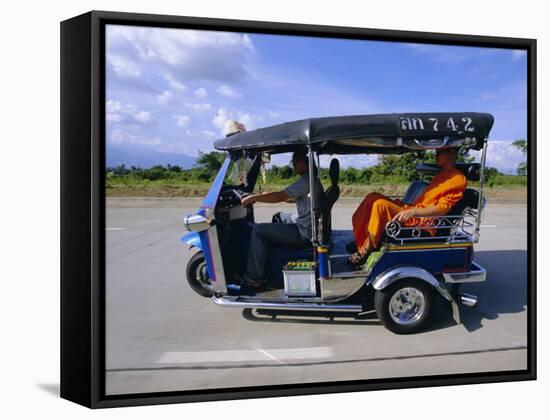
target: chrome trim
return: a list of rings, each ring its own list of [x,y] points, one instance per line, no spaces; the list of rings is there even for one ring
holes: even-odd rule
[[[459,300],[459,302],[463,305],[471,308],[476,306],[478,302],[478,297],[467,293],[463,293],[458,296]]]
[[[479,220],[476,213],[472,209],[467,208],[462,215],[446,216],[420,216],[419,219],[431,219],[433,224],[424,226],[420,225],[407,226],[403,226],[397,221],[391,221],[386,224],[385,231],[386,235],[391,238],[400,242],[401,245],[417,241],[421,242],[427,239],[440,239],[448,243],[474,242],[475,236],[475,227]],[[432,228],[450,228],[450,235],[442,236],[430,236],[427,238],[421,236],[422,230]],[[410,237],[400,237],[401,234],[408,231],[412,232]]]
[[[223,263],[221,253],[218,236],[217,227],[213,225],[207,232],[209,241],[212,260],[214,267],[215,277],[215,281],[213,282],[214,290],[218,293],[226,293],[227,291],[225,275],[223,267]]]
[[[415,252],[419,252],[430,251],[428,252],[438,251],[459,250],[466,250],[467,246],[461,247],[445,247],[444,243],[442,247],[426,248],[422,248],[408,249],[404,248],[398,249],[390,249],[385,252],[392,253],[400,253]]]
[[[338,275],[325,278],[320,280],[321,286],[321,296],[323,300],[340,301],[350,296],[360,290],[366,282],[368,277],[365,275],[365,271],[360,273],[362,274],[354,275],[352,271],[348,273],[338,273]]]
[[[422,280],[434,287],[444,298],[450,302],[454,301],[450,293],[443,284],[442,284],[431,274],[427,271],[419,267],[411,266],[401,266],[392,268],[378,275],[371,283],[372,287],[376,290],[382,290],[399,280],[406,278],[412,278]]]
[[[460,310],[459,306],[456,300],[453,299],[450,303],[451,303],[452,315],[453,320],[458,324],[460,324],[461,323]]]
[[[199,232],[209,229],[212,224],[212,220],[198,214],[193,215],[189,215],[184,218],[184,224],[188,231],[195,232]]]
[[[273,309],[305,311],[324,311],[347,312],[362,312],[363,310],[362,305],[335,305],[311,303],[285,302],[278,303],[276,302],[268,302],[248,301],[240,299],[229,299],[231,298],[212,296],[212,302],[218,305],[226,307],[248,308],[261,309]]]
[[[442,272],[445,283],[465,283],[484,282],[486,279],[487,272],[485,268],[474,262],[472,264],[472,270],[468,272]]]

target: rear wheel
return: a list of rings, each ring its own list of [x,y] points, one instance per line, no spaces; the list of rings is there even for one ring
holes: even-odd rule
[[[423,281],[415,279],[404,279],[393,284],[382,290],[375,291],[374,304],[376,312],[382,324],[389,330],[397,334],[409,334],[421,331],[425,326],[428,321],[433,304],[433,291],[431,287]]]
[[[210,280],[206,266],[206,261],[202,252],[199,252],[192,256],[187,265],[186,273],[188,282],[192,289],[201,296],[208,297],[213,296],[214,292],[213,286]]]

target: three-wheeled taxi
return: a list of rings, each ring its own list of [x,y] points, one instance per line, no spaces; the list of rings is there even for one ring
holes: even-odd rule
[[[454,320],[460,322],[459,304],[474,308],[478,297],[458,291],[462,283],[483,282],[486,278],[486,270],[475,262],[473,246],[478,241],[482,212],[486,201],[483,195],[484,171],[488,136],[494,122],[492,115],[484,113],[411,113],[406,114],[356,115],[305,119],[231,135],[215,142],[215,148],[227,152],[227,157],[197,213],[186,217],[184,222],[189,232],[181,240],[198,250],[187,265],[187,278],[191,287],[202,296],[211,297],[214,304],[227,307],[276,310],[318,311],[362,313],[374,309],[382,324],[394,333],[412,333],[421,330],[429,319],[435,299],[439,296],[451,306]],[[403,226],[394,221],[387,224],[381,247],[371,254],[363,268],[352,268],[347,262],[349,254],[344,246],[353,240],[353,231],[331,230],[331,212],[339,196],[339,161],[334,157],[329,164],[330,184],[319,201],[314,199],[315,188],[310,189],[312,228],[311,245],[297,249],[273,246],[270,250],[266,274],[269,289],[263,293],[241,292],[238,280],[245,269],[251,227],[254,223],[254,207],[241,205],[241,197],[253,192],[268,155],[291,152],[299,148],[307,148],[310,164],[309,180],[311,186],[320,172],[313,169],[319,166],[320,155],[417,153],[421,157],[424,151],[446,147],[460,147],[481,151],[479,163],[460,163],[456,166],[463,172],[469,183],[463,198],[445,216],[429,217],[436,232],[433,236],[420,226]],[[440,170],[438,166],[420,161],[417,167],[418,179],[412,182],[401,199],[411,205],[428,184],[427,180]],[[312,204],[320,201],[321,205],[317,208]]]

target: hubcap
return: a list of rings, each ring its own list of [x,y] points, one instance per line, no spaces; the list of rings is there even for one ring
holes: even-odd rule
[[[212,289],[212,285],[209,279],[206,264],[204,261],[197,266],[196,271],[196,280],[204,287],[208,289]]]
[[[408,287],[399,289],[394,293],[389,302],[389,310],[391,318],[398,324],[403,325],[407,325],[412,324],[418,321],[424,312],[426,304],[424,295],[421,291],[413,287]]]

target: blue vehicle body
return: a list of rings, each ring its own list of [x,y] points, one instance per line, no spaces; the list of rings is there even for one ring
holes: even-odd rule
[[[210,237],[213,233],[211,229],[198,232],[190,232],[182,237],[181,241],[190,245],[198,249],[203,252],[209,277],[211,282],[217,282],[217,273],[213,255],[211,241]],[[228,156],[223,163],[200,207],[197,212],[197,214],[206,218],[211,217],[215,209],[225,177],[231,161]],[[218,267],[218,274],[222,270],[223,273],[223,267]],[[217,264],[221,264],[218,260]]]
[[[181,237],[181,241],[186,244],[190,245],[190,247],[196,248],[201,251],[203,251],[203,249],[200,237],[200,233],[198,232],[189,232]]]

